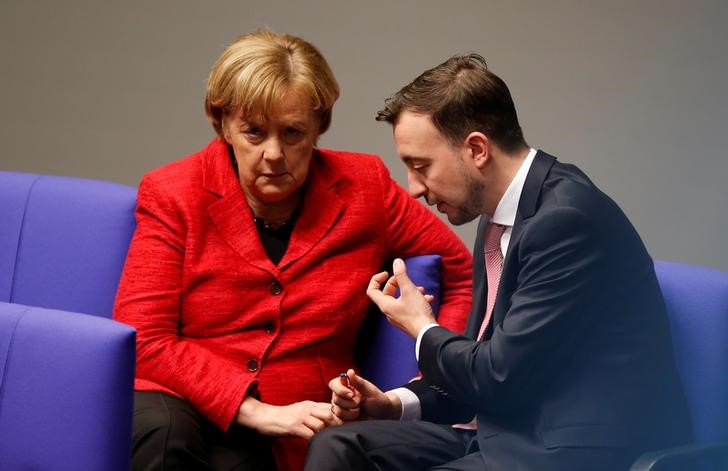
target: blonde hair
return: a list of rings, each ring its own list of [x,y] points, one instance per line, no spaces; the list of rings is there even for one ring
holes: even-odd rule
[[[245,116],[252,111],[267,116],[274,105],[288,90],[294,90],[310,98],[313,109],[320,117],[319,135],[323,133],[330,127],[333,106],[339,95],[339,86],[328,64],[316,47],[302,39],[288,34],[280,35],[267,30],[259,30],[253,33],[242,35],[226,48],[215,64],[208,79],[205,101],[205,111],[218,136],[222,137],[222,119],[226,113],[242,111]]]

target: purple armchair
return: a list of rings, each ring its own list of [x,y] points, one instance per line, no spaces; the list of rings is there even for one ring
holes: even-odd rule
[[[133,329],[110,319],[116,288],[134,226],[135,189],[121,185],[73,178],[8,172],[0,172],[0,353],[0,462],[0,469],[111,470],[128,470],[130,465],[135,333]]]

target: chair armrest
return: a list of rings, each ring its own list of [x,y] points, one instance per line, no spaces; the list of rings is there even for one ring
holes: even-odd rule
[[[0,302],[0,461],[2,469],[36,469],[77,470],[81,469],[126,470],[130,468],[134,365],[135,361],[135,332],[132,328],[109,319],[70,312]]]
[[[632,466],[629,471],[655,471],[678,470],[719,470],[728,469],[728,441],[718,443],[690,444],[646,453],[639,457]]]

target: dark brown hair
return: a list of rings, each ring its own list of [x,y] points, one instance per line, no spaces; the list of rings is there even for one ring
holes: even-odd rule
[[[438,66],[426,71],[385,101],[385,108],[377,113],[376,120],[394,124],[401,113],[405,111],[429,115],[438,131],[455,146],[460,145],[470,132],[480,131],[506,152],[512,152],[526,145],[511,95],[505,83],[488,69],[485,59],[477,54],[455,55]]]

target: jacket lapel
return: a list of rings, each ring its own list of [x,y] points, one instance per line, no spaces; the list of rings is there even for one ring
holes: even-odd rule
[[[500,289],[503,285],[504,280],[515,280],[518,275],[518,264],[509,262],[512,254],[520,243],[520,238],[528,221],[536,212],[540,204],[542,188],[550,170],[557,158],[538,150],[526,178],[519,202],[516,216],[503,266],[499,290],[494,307],[492,325],[500,324],[505,316],[509,302],[503,297],[512,295]],[[489,327],[487,338],[492,335],[493,329]]]
[[[241,257],[246,262],[268,272],[273,271],[275,268],[268,258],[260,242],[251,212],[230,161],[227,145],[216,138],[205,150],[202,157],[203,179],[203,184],[206,190],[220,197],[208,207],[208,214],[222,237]]]
[[[346,183],[326,162],[319,151],[315,149],[306,186],[302,209],[294,228],[288,248],[279,265],[279,270],[284,270],[290,265],[308,253],[332,228],[343,212],[342,191]]]

